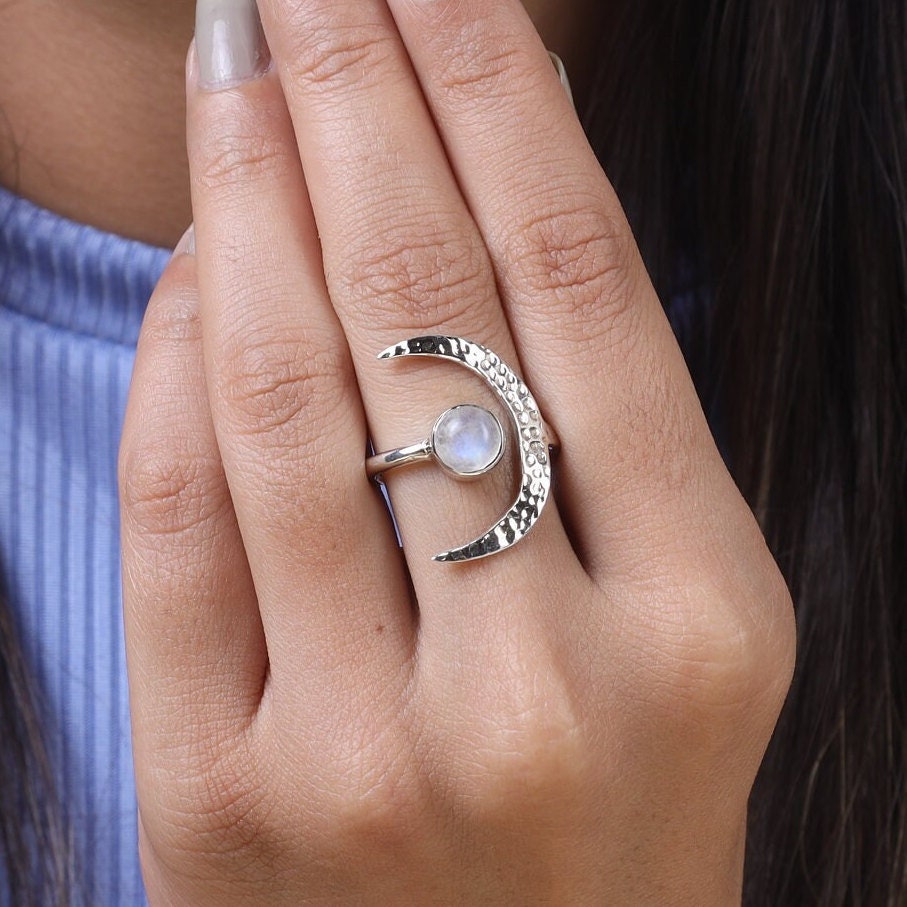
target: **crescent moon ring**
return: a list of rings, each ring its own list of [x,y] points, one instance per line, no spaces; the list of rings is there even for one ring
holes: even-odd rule
[[[558,447],[557,439],[542,418],[536,401],[523,381],[498,355],[480,344],[458,337],[436,335],[410,338],[379,353],[378,359],[392,359],[411,356],[426,356],[446,359],[464,366],[481,377],[495,392],[509,415],[518,440],[522,473],[519,493],[509,510],[487,532],[465,545],[437,555],[432,560],[445,563],[473,561],[506,550],[525,538],[539,519],[550,496],[552,481],[552,457]],[[459,478],[471,478],[485,473],[500,461],[503,450],[503,432],[499,451],[491,449],[485,463],[474,471],[462,470],[445,464],[436,447],[436,436],[446,417],[460,410],[482,408],[463,406],[450,409],[440,417],[430,438],[421,443],[372,456],[366,461],[367,475],[378,480],[382,473],[399,466],[436,458]],[[500,425],[490,412],[480,410],[491,420]]]

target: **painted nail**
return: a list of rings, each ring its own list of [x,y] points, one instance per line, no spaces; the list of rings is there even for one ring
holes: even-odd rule
[[[179,241],[174,249],[172,258],[175,258],[181,255],[187,255],[194,256],[196,252],[194,222],[188,228]]]
[[[208,90],[217,90],[234,87],[261,76],[269,67],[270,55],[255,0],[198,0],[196,11],[196,44],[199,68],[199,87]]]
[[[549,55],[554,66],[559,76],[562,85],[572,105],[576,107],[568,75],[564,64],[562,60],[556,53],[549,51]]]

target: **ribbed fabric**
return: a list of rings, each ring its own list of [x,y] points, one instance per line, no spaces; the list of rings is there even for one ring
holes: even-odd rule
[[[26,655],[44,692],[44,719],[65,805],[77,838],[79,871],[87,893],[86,902],[99,907],[130,907],[145,904],[137,853],[136,816],[122,625],[116,482],[117,448],[136,343],[145,306],[169,253],[67,221],[0,189],[0,569],[23,639]]]
[[[0,568],[23,639],[27,657],[45,693],[44,715],[65,806],[77,836],[79,868],[91,907],[132,907],[145,904],[137,853],[136,808],[131,753],[122,621],[116,481],[116,456],[135,348],[146,303],[170,253],[73,223],[32,205],[0,188]],[[681,338],[701,319],[693,295],[676,299],[669,311]]]

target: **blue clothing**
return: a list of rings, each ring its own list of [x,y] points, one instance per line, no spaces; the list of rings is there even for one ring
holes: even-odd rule
[[[122,623],[116,476],[117,449],[136,344],[146,303],[171,253],[75,224],[0,189],[0,572],[24,641],[26,658],[44,693],[43,714],[64,803],[76,837],[78,866],[89,904],[99,907],[133,907],[145,904],[137,850],[136,816]],[[695,302],[692,295],[675,299],[670,312],[679,334],[689,333]]]
[[[0,573],[22,636],[28,663],[39,679],[52,758],[76,840],[78,868],[90,905],[128,907],[145,903],[137,852],[136,816],[122,623],[116,480],[117,447],[138,334],[145,306],[170,253],[70,222],[0,189]]]

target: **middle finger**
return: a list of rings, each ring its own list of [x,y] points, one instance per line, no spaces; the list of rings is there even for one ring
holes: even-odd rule
[[[262,14],[294,123],[300,155],[319,231],[329,292],[351,347],[374,442],[382,450],[423,440],[440,411],[462,402],[483,402],[484,386],[473,376],[438,362],[380,362],[375,357],[382,349],[409,337],[432,334],[463,336],[489,347],[518,370],[518,357],[499,298],[489,255],[460,191],[394,21],[384,0],[262,0]],[[436,470],[409,470],[388,477],[413,579],[421,604],[430,589],[432,600],[452,599],[462,614],[464,583],[476,581],[473,593],[492,588],[501,580],[501,557],[476,566],[467,573],[431,563],[431,554],[478,535],[511,504],[513,476],[504,471],[473,485],[456,485]],[[531,538],[506,556],[506,572],[562,559],[571,551],[554,513],[546,514]]]

